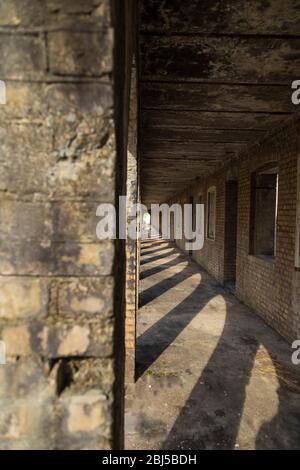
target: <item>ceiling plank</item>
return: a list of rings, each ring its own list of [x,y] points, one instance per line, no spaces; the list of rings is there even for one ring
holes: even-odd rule
[[[144,127],[141,133],[141,137],[147,141],[149,134],[153,140],[160,141],[182,141],[186,140],[196,142],[212,142],[225,143],[240,142],[242,143],[251,141],[254,139],[261,138],[264,134],[265,130],[245,130],[241,129],[235,130],[228,129],[224,130],[212,129],[200,129],[196,127],[153,127],[155,128],[148,127]]]
[[[142,110],[140,115],[142,128],[149,130],[164,128],[190,128],[192,124],[195,129],[208,130],[212,129],[233,130],[267,130],[278,126],[288,115],[279,114],[257,113],[246,113],[208,112],[194,111],[168,110],[160,109],[158,110]]]
[[[191,111],[215,111],[220,112],[267,113],[290,113],[295,112],[295,107],[291,101],[291,82],[287,86],[235,85],[225,85],[197,83],[141,83],[141,105],[142,109],[160,109]]]
[[[141,31],[148,33],[172,34],[181,32],[187,34],[196,33],[200,34],[223,33],[229,34],[300,35],[300,27],[299,23],[300,5],[298,0],[274,0],[270,2],[263,0],[250,1],[240,0],[190,0],[186,1],[178,0],[142,0],[141,5]]]
[[[219,143],[203,142],[183,141],[179,142],[175,141],[158,141],[150,137],[144,138],[141,144],[141,153],[142,157],[158,157],[160,154],[165,156],[169,155],[175,158],[178,156],[199,156],[203,154],[208,156],[208,158],[219,155],[221,156],[227,154],[234,153],[240,150],[242,144],[238,143]]]
[[[141,52],[141,80],[199,81],[218,82],[237,82],[260,84],[285,84],[289,86],[294,79],[299,76],[300,54],[300,38],[281,39],[254,37],[202,37],[196,36],[172,36],[168,37],[154,36],[141,36],[140,44]]]

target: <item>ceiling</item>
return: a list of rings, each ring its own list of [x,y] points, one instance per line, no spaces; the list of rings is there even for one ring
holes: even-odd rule
[[[262,138],[267,131],[277,126],[292,113],[299,111],[291,101],[291,82],[300,78],[300,0],[246,0],[141,0],[139,17],[140,69],[139,86],[140,90],[141,168],[142,199],[145,204],[167,201],[172,195],[181,191],[197,177],[204,177],[234,156],[246,145]]]

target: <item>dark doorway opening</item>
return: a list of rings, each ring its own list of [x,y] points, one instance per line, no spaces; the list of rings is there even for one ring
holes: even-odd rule
[[[237,239],[237,213],[238,185],[236,180],[226,181],[225,198],[225,230],[224,253],[224,282],[227,287],[235,289],[236,275],[236,261]]]

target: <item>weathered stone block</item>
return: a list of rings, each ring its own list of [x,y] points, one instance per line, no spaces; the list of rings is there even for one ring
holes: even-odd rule
[[[83,3],[82,0],[64,0],[63,2],[60,0],[46,0],[47,6],[50,11],[54,12],[58,12],[68,14],[80,14],[78,13],[90,14],[96,9],[102,6],[102,7],[107,6],[108,2],[105,0],[86,0]]]
[[[96,227],[98,220],[96,216],[97,203],[89,203],[66,202],[54,204],[52,218],[55,225],[55,235],[54,233],[55,240],[88,242],[97,240],[96,231]]]
[[[0,289],[1,293],[0,300],[0,319],[4,319],[13,320],[19,318],[26,318],[47,316],[48,292],[47,283],[41,279],[36,279],[16,277],[0,277]]]
[[[110,421],[109,417],[108,406],[104,406],[105,396],[96,390],[92,390],[84,395],[75,396],[66,398],[67,410],[66,422],[65,423],[67,432],[71,433],[86,432],[94,432],[98,429],[99,430]]]
[[[104,195],[109,195],[109,191],[113,191],[114,166],[115,162],[114,144],[115,140],[114,129],[110,120],[101,117],[89,116],[74,122],[74,123],[64,123],[64,133],[61,129],[60,120],[54,123],[53,156],[55,160],[55,164],[49,169],[49,184],[52,189],[57,192],[97,195],[101,197]],[[52,187],[57,186],[56,190]]]
[[[17,82],[6,80],[6,105],[0,108],[0,119],[5,122],[7,118],[12,119],[17,118],[21,118],[30,123],[41,119],[45,124],[45,120],[52,127],[55,123],[55,118],[57,118],[56,131],[62,133],[66,132],[65,126],[72,126],[76,128],[80,122],[83,116],[91,121],[91,127],[95,127],[95,117],[105,119],[110,117],[111,111],[113,104],[113,91],[110,83],[81,83],[75,84],[71,83],[63,84],[29,83]]]
[[[6,105],[0,107],[0,118],[2,122],[7,122],[8,119],[23,119],[28,122],[36,122],[37,120],[44,121],[48,111],[48,105],[46,99],[46,85],[41,83],[26,83],[7,80],[6,83]]]
[[[46,55],[45,42],[43,38],[38,36],[20,35],[11,35],[1,34],[0,51],[1,60],[0,67],[0,73],[1,79],[26,79],[30,78],[34,79],[41,78],[46,70]]]
[[[56,271],[54,272],[72,276],[73,275],[81,276],[86,275],[94,276],[101,275],[111,275],[113,270],[114,248],[114,243],[109,241],[96,243],[84,244],[67,243],[69,244],[56,244]]]
[[[114,134],[114,130],[112,121],[108,115],[104,116],[93,115],[77,116],[71,113],[67,115],[63,127],[61,119],[53,121],[54,140],[53,141],[53,149],[59,159],[68,158],[74,160],[80,159],[81,156],[89,152],[101,149],[108,145],[110,140]]]
[[[114,246],[112,242],[108,241],[103,242],[86,244],[71,243],[59,243],[48,241],[43,241],[38,243],[22,242],[14,242],[2,241],[0,248],[0,274],[7,275],[12,275],[16,274],[21,275],[62,275],[87,276],[107,275],[111,274],[113,268]]]
[[[41,193],[57,198],[68,197],[92,197],[97,200],[112,200],[114,196],[115,178],[115,169],[114,134],[106,130],[102,136],[97,134],[95,128],[87,127],[83,132],[82,128],[77,129],[78,134],[71,133],[64,138],[61,136],[57,148],[53,149],[52,128],[45,125],[29,125],[8,123],[0,126],[0,139],[2,143],[3,155],[13,155],[13,158],[6,159],[2,164],[0,176],[0,190],[26,194]],[[87,133],[89,129],[91,142],[87,145]]]
[[[26,325],[20,325],[18,326],[8,326],[0,328],[1,334],[1,339],[5,342],[6,350],[6,354],[9,358],[9,356],[23,356],[30,355],[32,352],[30,341],[30,333]]]
[[[0,366],[0,399],[22,398],[23,397],[36,395],[47,396],[45,395],[54,396],[56,385],[54,377],[49,376],[49,372],[47,362],[43,362],[41,358],[37,357],[21,357],[16,359],[12,359],[8,358],[5,366]]]
[[[90,448],[95,448],[102,449],[109,448],[112,434],[112,411],[110,402],[107,399],[98,389],[90,389],[87,393],[64,397],[61,399],[58,407],[60,418],[60,427],[61,431],[60,442],[61,448],[65,447],[75,449]]]
[[[49,104],[51,113],[60,116],[64,123],[74,122],[84,115],[91,117],[94,116],[101,116],[109,110],[113,105],[113,91],[110,83],[105,84],[101,83],[79,83],[75,84],[52,84],[47,87],[47,100]]]
[[[63,2],[60,0],[46,0],[48,19],[52,29],[56,31],[58,26],[62,29],[76,31],[100,31],[110,27],[110,6],[108,0],[85,0],[84,2],[80,0],[64,0]],[[74,18],[76,18],[76,22],[74,22]]]
[[[50,274],[54,271],[55,261],[55,253],[51,246],[51,242],[46,243],[42,242],[29,242],[27,241],[11,242],[3,240],[0,246],[0,264],[1,274],[6,275],[46,275]]]
[[[96,216],[97,203],[68,202],[56,203],[50,203],[46,202],[38,203],[27,201],[3,200],[0,207],[0,237],[4,239],[9,237],[11,240],[54,241],[75,241],[88,242],[97,240],[96,231],[96,227],[98,220]]]
[[[8,405],[2,402],[0,404],[0,439],[2,440],[13,441],[26,438],[27,439],[39,436],[39,438],[47,438],[50,445],[51,439],[51,426],[53,418],[52,411],[53,407],[51,399],[32,395],[25,401],[22,399],[14,400],[13,404]]]
[[[79,30],[86,30],[89,28],[94,30],[98,29],[99,30],[109,27],[110,23],[110,6],[108,0],[86,0],[83,2],[80,0],[64,0],[63,2],[60,0],[46,0],[47,10],[51,24],[53,28],[57,26]],[[74,26],[74,17],[76,14],[76,23]]]
[[[30,194],[37,192],[41,193],[46,191],[47,173],[49,166],[49,155],[51,152],[51,144],[52,134],[51,130],[45,126],[26,125],[22,124],[18,125],[9,123],[0,126],[0,138],[3,155],[11,156],[1,163],[0,182],[0,190],[11,192],[20,192]]]
[[[74,357],[73,356],[103,358],[111,356],[113,351],[113,324],[112,320],[84,321],[81,318],[81,323],[74,325],[71,321],[62,323],[57,321],[55,324],[45,324],[38,322],[32,322],[28,324],[5,326],[0,327],[0,337],[5,343],[7,357],[31,356],[36,353],[49,358]]]
[[[9,200],[2,200],[0,208],[0,237],[2,238],[8,237],[12,240],[36,240],[51,239],[53,228],[51,215],[52,207],[50,203],[37,203]]]
[[[61,75],[71,75],[100,76],[104,74],[108,74],[112,69],[112,59],[111,48],[112,40],[109,31],[103,31],[98,33],[70,32],[60,31],[49,33],[48,41],[49,47],[49,55],[50,69],[51,73]],[[94,54],[97,49],[98,53]]]
[[[30,345],[32,351],[46,356],[50,358],[55,358],[79,356],[84,357],[110,357],[113,351],[113,324],[111,320],[100,320],[91,322],[86,319],[79,324],[75,324],[71,322],[66,322],[62,323],[57,321],[54,325],[46,325],[39,323],[31,324],[26,331],[30,338]]]
[[[56,303],[57,307],[57,312],[60,316],[67,317],[76,318],[89,315],[96,318],[107,318],[112,315],[113,307],[113,279],[110,277],[105,277],[101,278],[84,278],[78,279],[68,282],[59,283],[57,287],[57,299]]]
[[[0,3],[0,26],[30,26],[30,27],[43,25],[44,21],[44,4],[43,0],[7,0]]]
[[[95,135],[95,128],[91,128],[90,145],[85,146],[85,142],[87,138],[86,132],[77,134],[71,133],[72,137],[68,138],[62,143],[63,138],[59,138],[59,143],[58,147],[54,149],[53,156],[55,162],[48,170],[48,179],[49,191],[52,196],[57,198],[66,197],[87,197],[103,201],[111,200],[114,196],[115,178],[115,156],[114,149],[115,141],[114,134],[105,133],[101,140],[101,136]]]

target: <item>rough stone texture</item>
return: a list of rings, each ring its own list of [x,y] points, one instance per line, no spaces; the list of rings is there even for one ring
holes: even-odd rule
[[[14,35],[9,35],[1,34],[1,39],[0,51],[2,59],[1,61],[0,72],[3,79],[29,79],[35,77],[35,81],[38,77],[42,78],[47,66],[46,59],[46,48],[45,39],[40,36],[29,36],[16,34]]]
[[[110,25],[110,12],[108,0],[86,0],[83,2],[80,0],[50,0],[6,0],[0,4],[0,27],[5,27],[17,28],[21,30],[32,31],[54,30],[60,27],[69,28],[80,30],[88,28],[93,31],[103,29]],[[76,14],[76,21],[73,20]]]
[[[17,0],[6,0],[5,2],[1,2],[0,11],[0,25],[3,26],[15,27],[21,25],[29,27],[40,25],[44,21],[45,15],[43,4],[42,0],[24,0],[21,2]]]
[[[100,76],[111,71],[112,64],[112,58],[110,52],[111,41],[109,36],[105,30],[103,33],[63,32],[54,32],[49,34],[49,64],[50,70],[53,74],[62,75],[71,75]],[[96,49],[98,54],[93,54]]]
[[[47,281],[40,278],[33,278],[6,276],[1,276],[0,281],[1,298],[0,299],[0,318],[9,320],[36,317],[42,317],[47,315],[48,297],[48,288]]]
[[[0,449],[111,448],[114,444],[113,430],[116,404],[114,353],[115,316],[114,305],[114,263],[115,249],[113,241],[99,241],[96,237],[96,206],[102,202],[114,202],[116,157],[115,126],[113,115],[113,52],[114,42],[109,1],[28,1],[4,0],[0,6],[1,59],[0,76],[7,86],[7,104],[0,107],[1,166],[0,185],[0,339],[6,342],[7,364],[0,367]]]

